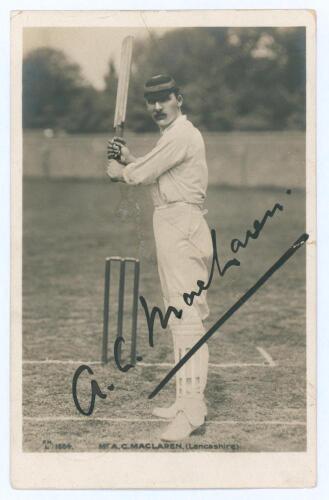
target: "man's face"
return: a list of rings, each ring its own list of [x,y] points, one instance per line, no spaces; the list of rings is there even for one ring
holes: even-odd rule
[[[146,101],[147,110],[156,124],[158,125],[160,129],[164,129],[170,125],[181,113],[182,96],[181,98],[180,94],[178,97],[173,93],[168,94],[159,94],[153,97],[148,97]]]

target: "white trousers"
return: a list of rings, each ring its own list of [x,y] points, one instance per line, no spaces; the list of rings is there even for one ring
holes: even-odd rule
[[[164,303],[166,308],[170,305],[183,310],[182,319],[175,318],[172,314],[169,324],[173,338],[175,360],[176,364],[205,333],[203,321],[209,314],[205,291],[198,297],[194,297],[193,305],[187,305],[183,299],[183,294],[198,290],[197,280],[201,280],[207,284],[209,264],[212,254],[212,244],[209,228],[203,216],[203,212],[198,206],[189,204],[172,204],[163,208],[155,209],[153,221],[158,263],[158,268]],[[203,395],[207,380],[208,364],[208,347],[205,343],[176,374],[176,402],[186,414],[192,425],[201,425],[207,412]]]

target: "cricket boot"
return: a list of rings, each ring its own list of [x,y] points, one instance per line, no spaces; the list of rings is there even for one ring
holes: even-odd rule
[[[161,436],[161,440],[166,441],[170,441],[177,442],[188,438],[191,434],[197,427],[192,426],[189,420],[183,411],[179,411],[172,422],[170,424],[165,431]]]
[[[176,400],[171,406],[167,407],[156,407],[152,410],[152,414],[157,417],[165,419],[174,419],[179,410],[181,405],[181,401],[177,399]]]

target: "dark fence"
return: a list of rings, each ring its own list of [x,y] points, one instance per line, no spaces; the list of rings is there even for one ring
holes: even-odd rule
[[[301,132],[255,132],[213,133],[205,132],[204,137],[206,145],[210,185],[249,186],[267,186],[288,188],[305,188],[305,134]],[[100,178],[105,177],[106,159],[106,146],[109,135],[59,135],[52,137],[40,131],[25,131],[23,145],[23,170],[25,176],[57,178]],[[132,152],[138,156],[145,154],[156,143],[158,136],[154,134],[139,134],[127,133],[127,140]]]

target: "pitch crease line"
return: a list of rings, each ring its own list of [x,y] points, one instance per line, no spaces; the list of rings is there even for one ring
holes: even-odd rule
[[[102,361],[93,361],[71,360],[23,360],[23,364],[27,365],[31,365],[35,364],[38,365],[47,364],[51,364],[66,365],[64,364],[73,365],[83,364],[92,365],[102,365]],[[275,366],[275,364],[265,363],[223,363],[221,364],[209,363],[209,368],[217,368],[240,367],[262,367]],[[136,364],[136,368],[141,367],[155,367],[172,368],[174,365],[170,363],[147,363],[139,362]]]
[[[276,364],[273,359],[270,355],[264,348],[260,347],[257,346],[256,348],[261,355],[267,361],[268,365],[272,367],[276,366]]]
[[[50,421],[48,422],[63,421],[80,421],[85,423],[97,421],[124,423],[125,422],[131,423],[148,422],[156,422],[167,421],[166,419],[154,418],[155,419],[133,418],[125,418],[103,417],[90,417],[86,418],[73,416],[74,417],[32,417],[24,416],[23,419],[29,421],[43,422]],[[206,422],[206,424],[217,425],[271,425],[306,426],[306,422],[300,421],[252,421],[254,420],[246,421],[225,420],[221,421],[215,420],[210,420]]]

